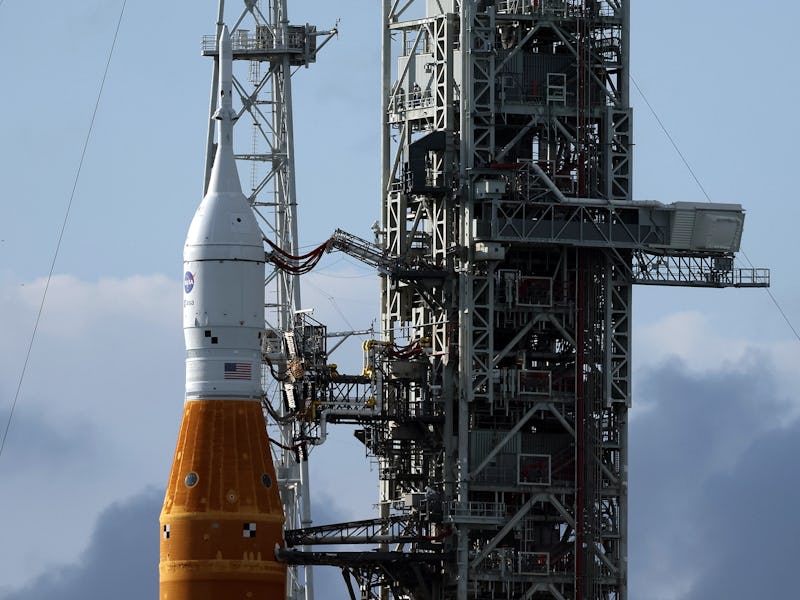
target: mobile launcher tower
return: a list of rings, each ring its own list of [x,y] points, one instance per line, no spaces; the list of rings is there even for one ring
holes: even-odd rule
[[[631,403],[631,301],[633,284],[699,287],[763,287],[769,285],[769,271],[733,267],[743,228],[744,210],[736,204],[633,202],[632,197],[632,124],[629,94],[629,0],[382,0],[382,187],[382,221],[375,244],[338,230],[325,246],[358,257],[381,272],[381,337],[364,345],[365,373],[347,377],[326,366],[326,329],[298,312],[267,336],[264,355],[281,386],[278,411],[286,437],[278,477],[292,469],[292,457],[325,440],[329,424],[358,424],[357,437],[379,464],[379,518],[311,527],[288,516],[283,559],[294,565],[327,564],[341,566],[352,598],[625,600],[627,593],[627,413]],[[288,237],[278,241],[272,256],[280,271],[303,269]],[[371,551],[312,551],[312,545],[375,544]]]

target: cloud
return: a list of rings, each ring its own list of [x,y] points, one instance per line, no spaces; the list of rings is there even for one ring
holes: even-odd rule
[[[724,582],[726,577],[734,580],[753,577],[762,582],[771,581],[770,590],[789,589],[787,577],[781,573],[781,560],[760,559],[774,549],[789,551],[791,530],[797,520],[793,513],[800,487],[788,474],[794,470],[791,457],[798,455],[797,420],[787,426],[786,414],[792,412],[793,404],[779,392],[776,373],[768,355],[753,353],[742,360],[697,373],[676,359],[640,371],[630,429],[630,499],[629,570],[631,597],[647,600],[697,599],[714,600],[755,595]],[[744,563],[758,561],[757,576]]]
[[[23,587],[15,590],[0,588],[0,600],[83,600],[87,598],[113,598],[117,600],[138,600],[158,597],[158,566],[159,555],[158,520],[164,493],[161,489],[149,488],[124,501],[114,503],[101,512],[96,521],[87,549],[73,562],[67,560],[50,568]],[[346,592],[340,570],[333,567],[316,567],[314,573],[317,600],[339,600]],[[344,514],[335,498],[323,492],[318,495],[316,505],[318,510],[317,523],[332,523],[344,520]],[[43,537],[47,532],[38,528],[33,533]]]
[[[127,499],[146,486],[161,486],[166,480],[178,429],[183,397],[183,346],[180,313],[180,280],[160,275],[84,280],[69,276],[56,276],[51,285],[44,314],[0,466],[3,492],[0,496],[0,524],[4,539],[15,540],[15,552],[6,554],[0,569],[0,582],[15,589],[40,576],[64,573],[64,557],[88,556],[98,513],[113,502]],[[369,517],[377,486],[359,475],[370,476],[362,448],[347,428],[336,429],[327,444],[313,453],[314,473],[328,471],[312,480],[316,523]],[[0,353],[8,359],[0,363],[0,419],[7,416],[43,287],[43,279],[20,281],[8,272],[0,273],[0,314],[15,315],[4,324]],[[323,306],[315,315],[329,323],[332,330],[349,330],[346,320],[361,329],[359,318],[377,305],[373,302],[376,280],[355,270],[328,270],[317,276],[318,288],[308,288],[308,304]],[[47,544],[28,533],[32,521],[49,534]],[[336,360],[355,354],[351,362],[360,372],[360,353],[341,349],[336,353]],[[352,507],[340,517],[324,517],[336,506]],[[337,456],[352,460],[353,468],[342,471]],[[53,498],[58,497],[59,510],[53,510]],[[354,337],[350,347],[357,347],[361,340]],[[333,569],[334,580],[339,584],[341,576]],[[319,501],[328,492],[333,501]],[[357,490],[363,491],[363,497],[355,501]]]
[[[786,429],[765,432],[749,445],[745,444],[732,468],[714,459],[712,450],[723,440],[740,435],[753,411],[741,409],[751,390],[745,386],[738,394],[733,392],[753,373],[745,372],[725,386],[714,387],[720,379],[729,380],[731,372],[714,373],[705,387],[674,364],[653,373],[648,390],[658,389],[660,405],[632,430],[632,474],[631,597],[644,599],[723,600],[736,597],[779,597],[791,586],[800,524],[793,514],[800,501],[800,486],[794,482],[795,459],[800,451],[800,423]],[[164,492],[151,488],[104,510],[97,519],[88,547],[73,564],[56,565],[19,590],[0,590],[0,600],[76,600],[91,597],[113,597],[117,600],[152,598],[157,596],[157,520]],[[691,418],[681,419],[682,411],[700,402],[708,404],[703,412],[710,416],[723,405],[742,418],[742,427],[729,428],[730,422],[716,432],[706,430],[708,419],[694,425]],[[318,600],[334,600],[347,596],[339,568],[317,567],[314,574]],[[328,490],[315,493],[315,523],[331,523],[348,519],[340,497]],[[703,397],[678,394],[692,385]],[[689,464],[694,456],[703,466],[696,468]],[[681,426],[686,430],[676,439],[673,432]],[[668,461],[650,460],[660,455],[673,458]],[[754,424],[763,424],[764,420],[756,418]],[[674,387],[663,385],[672,379]]]
[[[55,275],[51,280],[40,326],[41,333],[62,338],[74,337],[101,323],[109,325],[122,322],[129,326],[135,323],[146,323],[167,326],[180,322],[180,305],[181,283],[178,279],[160,275],[143,276],[137,275],[121,278],[102,278],[96,281],[85,281],[69,275]],[[31,315],[30,323],[21,323],[24,329],[31,327],[45,288],[46,278],[40,278],[14,286],[6,285],[2,287],[0,301],[19,314]]]
[[[714,330],[711,326],[708,316],[696,311],[682,311],[668,314],[654,322],[645,324],[636,333],[635,343],[637,347],[636,357],[644,364],[652,364],[672,356],[681,357],[689,368],[700,369],[718,365],[726,361],[735,361],[741,359],[749,346],[746,341],[733,338],[730,332]],[[724,338],[727,343],[721,343]]]
[[[140,600],[144,598],[157,598],[158,531],[158,517],[163,499],[163,491],[149,489],[125,501],[113,504],[100,514],[88,547],[75,563],[51,568],[23,588],[11,591],[0,592],[0,600],[83,600],[87,598],[113,598],[117,600]],[[40,543],[46,543],[49,532],[40,528],[35,528],[30,535],[40,537]]]
[[[754,341],[739,327],[696,311],[682,311],[668,314],[657,320],[642,323],[637,326],[633,352],[635,372],[634,383],[636,409],[641,408],[639,381],[648,378],[647,372],[673,361],[679,361],[683,371],[703,379],[705,374],[711,371],[734,371],[743,365],[749,370],[754,360],[758,360],[760,367],[769,371],[767,378],[758,378],[774,387],[769,392],[774,396],[790,403],[778,416],[787,424],[800,416],[800,396],[796,392],[796,367],[800,359],[800,345],[794,337],[758,341]]]
[[[48,414],[31,410],[23,404],[15,413],[13,420],[14,440],[35,440],[34,444],[9,444],[4,451],[3,459],[0,463],[0,477],[8,478],[21,471],[47,466],[53,475],[57,471],[74,471],[79,463],[84,463],[90,458],[97,459],[102,457],[103,439],[102,433],[87,419],[80,417],[72,419],[67,422],[54,423]],[[0,418],[3,424],[7,422],[8,414],[0,411]]]
[[[178,304],[180,285],[164,275],[84,281],[69,277],[58,278],[51,290],[48,326],[42,327],[0,471],[7,491],[0,499],[4,539],[20,540],[16,551],[3,562],[1,579],[9,587],[0,600],[72,599],[68,593],[83,587],[82,598],[105,593],[102,572],[157,587],[157,545],[147,524],[157,519],[161,493],[135,494],[145,486],[164,484],[175,440],[182,397],[183,356]],[[755,589],[744,581],[750,572],[740,566],[759,547],[756,581],[777,596],[798,529],[792,511],[799,497],[791,475],[798,444],[797,395],[792,382],[798,348],[784,342],[756,345],[739,340],[730,331],[718,332],[700,315],[682,312],[642,328],[630,433],[630,596],[645,600],[714,600],[738,595],[736,590]],[[377,493],[376,477],[350,429],[337,426],[326,443],[311,453],[314,524],[370,518]],[[315,316],[337,329],[357,328],[375,311],[375,279],[357,270],[327,271],[312,278],[304,296],[308,304],[320,307]],[[16,288],[41,286],[41,281],[22,285],[0,278],[0,311],[15,315],[0,343],[3,354],[18,359],[28,317],[35,316],[37,293]],[[314,569],[319,600],[347,597],[339,569]],[[7,398],[14,385],[14,368],[0,365],[0,387]],[[47,545],[28,533],[31,521],[50,534]],[[156,587],[136,588],[138,597],[154,597]],[[54,494],[59,498],[59,511],[51,510]],[[114,534],[115,523],[127,531]],[[79,556],[73,565],[63,557]],[[737,588],[723,580],[741,581]],[[356,367],[360,355],[351,351]]]
[[[338,523],[353,520],[351,512],[347,510],[346,500],[342,503],[343,497],[334,490],[325,490],[312,495],[314,524],[318,525]],[[329,566],[314,566],[313,573],[315,595],[315,600],[341,600],[349,597],[340,568]],[[318,551],[332,551],[353,549],[342,546],[321,546],[314,549]],[[362,515],[358,518],[369,518],[369,515]]]
[[[183,396],[183,355],[180,316],[180,281],[161,275],[85,280],[59,275],[52,282],[39,332],[32,352],[0,464],[3,492],[0,496],[0,524],[4,539],[14,540],[15,551],[6,553],[0,567],[0,582],[16,587],[85,550],[98,512],[113,502],[129,497],[148,485],[162,485],[166,480],[180,418]],[[0,343],[0,422],[5,426],[41,297],[43,279],[20,282],[9,273],[0,273],[0,313],[15,317],[4,322]],[[29,534],[30,522],[48,533],[47,544]],[[52,509],[57,498],[58,510]]]
[[[796,565],[800,550],[800,521],[797,517],[797,508],[800,504],[800,484],[797,479],[797,458],[800,454],[800,421],[792,426],[764,437],[747,449],[733,471],[715,476],[704,489],[697,505],[696,515],[698,539],[704,542],[702,549],[704,570],[685,600],[722,600],[730,598],[776,598],[789,597],[796,586]]]

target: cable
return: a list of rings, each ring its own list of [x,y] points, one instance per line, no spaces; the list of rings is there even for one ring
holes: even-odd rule
[[[0,458],[2,456],[21,390],[36,337],[40,321],[62,242],[84,161],[109,69],[123,18],[127,0],[123,0],[112,43],[107,59],[89,126],[80,157],[79,163],[74,180],[52,260],[32,333],[18,382],[11,408],[0,444]],[[0,0],[1,7],[4,0]]]
[[[634,78],[631,73],[630,79],[662,130],[708,202],[712,204],[712,200],[699,178],[685,156],[682,152],[657,113]],[[765,287],[764,289],[781,316],[797,340],[800,341],[800,334],[793,324],[777,299],[769,287]],[[741,254],[751,268],[755,268],[745,251],[741,250]]]
[[[262,399],[262,407],[266,408],[268,412],[278,424],[286,424],[290,423],[294,420],[294,416],[295,415],[291,414],[281,417],[275,409],[266,399]]]
[[[314,270],[317,275],[339,279],[372,278],[376,278],[375,269],[364,265],[364,263],[352,260],[346,255],[340,255],[337,259],[332,262],[327,262],[325,266]],[[332,274],[326,273],[332,271],[337,264],[344,263],[354,267],[363,272],[361,275],[343,275],[339,272]]]
[[[345,315],[338,305],[334,297],[329,295],[327,298],[336,312],[338,313],[345,323],[351,330],[355,330],[355,328],[350,322]]]
[[[789,318],[780,304],[777,299],[769,288],[764,288],[775,306],[794,335],[800,342],[800,334],[796,328],[793,325]],[[743,256],[747,259],[748,263],[752,264],[747,257],[743,252]]]
[[[335,300],[336,299],[325,290],[319,286],[310,281],[306,281],[305,283],[315,288],[321,292],[331,304],[333,309],[338,313],[345,323],[352,331],[357,329],[353,326],[339,307]]]
[[[330,240],[327,240],[312,250],[302,255],[294,255],[284,250],[279,246],[267,238],[263,237],[267,244],[272,248],[274,252],[270,254],[268,260],[284,271],[296,275],[304,274],[310,272],[319,262],[327,250]]]
[[[294,255],[289,253],[273,242],[266,237],[264,238],[268,245],[283,256],[294,261],[299,261],[313,257],[327,249],[330,240],[327,240],[310,251],[301,255]]]
[[[713,202],[693,169],[662,121],[649,101],[631,73],[630,79],[659,125],[671,144],[703,194],[709,203]]]
[[[303,448],[304,444],[297,444],[291,447],[283,444],[271,438],[268,438],[269,442],[278,447],[284,450],[289,451],[294,453],[296,463],[297,462],[301,462],[300,457],[300,452]]]
[[[288,379],[284,376],[281,376],[276,372],[273,364],[269,358],[266,354],[262,355],[264,360],[268,366],[270,372],[273,377],[277,382],[282,383]]]

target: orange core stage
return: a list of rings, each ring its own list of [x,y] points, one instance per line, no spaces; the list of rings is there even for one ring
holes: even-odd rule
[[[286,566],[276,561],[275,548],[283,545],[282,530],[284,518],[261,405],[259,401],[214,399],[186,401],[173,464],[160,521],[162,533],[160,547],[160,600],[282,600],[285,596]]]

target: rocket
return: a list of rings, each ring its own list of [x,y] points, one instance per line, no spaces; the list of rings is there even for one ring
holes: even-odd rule
[[[250,205],[241,190],[232,145],[232,130],[236,114],[232,107],[232,51],[228,27],[223,27],[219,40],[219,101],[216,113],[218,142],[208,189],[191,222],[184,247],[183,322],[186,350],[186,391],[183,416],[160,520],[160,600],[281,600],[285,597],[286,566],[276,560],[276,549],[284,544],[282,533],[284,519],[261,402],[261,340],[264,327],[264,252],[262,236]]]

